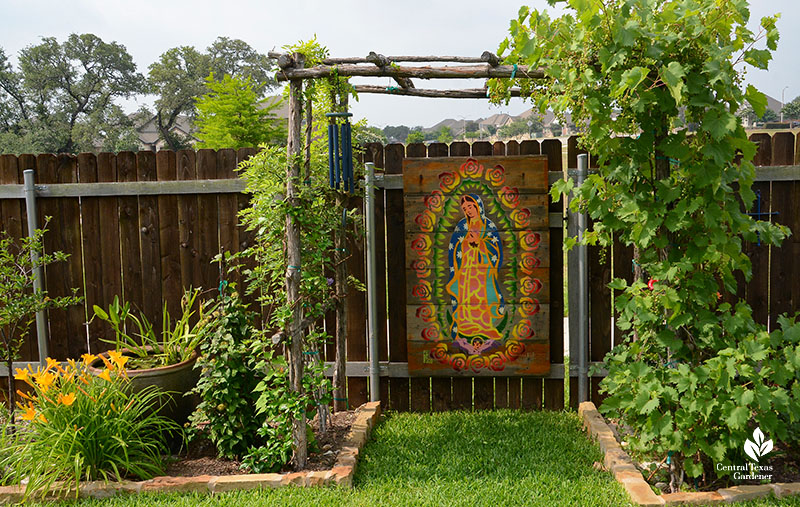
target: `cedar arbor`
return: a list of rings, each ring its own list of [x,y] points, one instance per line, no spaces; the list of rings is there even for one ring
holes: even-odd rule
[[[501,65],[497,55],[487,51],[478,57],[438,56],[386,56],[372,52],[366,57],[324,59],[321,65],[305,68],[305,56],[300,53],[288,54],[270,52],[269,57],[276,58],[280,71],[276,74],[277,81],[289,81],[289,107],[286,180],[286,202],[293,207],[297,206],[297,187],[301,184],[302,148],[301,126],[303,115],[303,80],[339,77],[389,77],[394,79],[398,86],[385,87],[370,85],[354,85],[355,93],[370,93],[437,98],[488,98],[488,87],[456,90],[420,89],[415,87],[412,78],[433,79],[545,78],[544,71],[521,65]],[[287,251],[287,266],[285,276],[285,285],[288,305],[293,309],[289,328],[282,331],[287,335],[289,344],[286,349],[291,390],[298,393],[302,392],[304,315],[299,293],[301,274],[294,266],[301,266],[300,233],[299,224],[287,213],[285,225],[285,243]],[[344,334],[344,305],[337,304],[336,363],[334,378],[334,398],[344,398],[345,381]],[[294,464],[298,469],[303,468],[307,460],[306,417],[302,415],[293,421],[293,438],[295,446]],[[344,293],[347,278],[342,260],[336,258],[337,266],[336,282],[337,296]],[[512,88],[511,96],[520,96],[520,89]],[[407,66],[398,63],[428,64]],[[306,121],[310,123],[311,116],[307,110]],[[377,393],[372,393],[372,400],[376,399]],[[376,353],[370,350],[371,360]],[[437,66],[429,64],[457,64]]]

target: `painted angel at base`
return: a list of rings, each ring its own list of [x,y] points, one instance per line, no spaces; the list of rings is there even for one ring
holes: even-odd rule
[[[496,325],[505,317],[505,305],[498,278],[503,259],[503,247],[497,228],[486,216],[482,199],[477,194],[465,194],[459,202],[465,217],[459,221],[451,237],[448,249],[449,277],[446,289],[451,298],[452,318],[450,333],[454,345],[470,355],[486,353],[502,345],[502,337]]]

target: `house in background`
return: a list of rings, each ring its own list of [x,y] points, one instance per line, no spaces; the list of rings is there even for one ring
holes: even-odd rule
[[[502,127],[512,122],[514,118],[506,113],[498,113],[490,116],[485,119],[479,121],[478,123],[481,131],[491,132],[492,131],[490,127],[493,127],[495,132]]]
[[[141,151],[151,151],[155,152],[164,149],[169,149],[165,142],[161,137],[157,124],[157,117],[154,115],[143,124],[135,128],[139,139]],[[192,138],[192,145],[199,140],[192,134],[196,131],[189,117],[181,115],[177,119],[170,132],[184,138]]]

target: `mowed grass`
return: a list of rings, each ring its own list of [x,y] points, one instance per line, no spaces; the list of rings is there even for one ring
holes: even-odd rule
[[[150,494],[121,496],[106,500],[86,500],[75,503],[108,507],[176,505],[196,506],[286,505],[355,506],[367,505],[492,506],[521,505],[562,506],[619,506],[631,505],[623,488],[607,473],[593,469],[593,462],[603,460],[600,450],[584,435],[577,414],[565,412],[529,412],[500,410],[479,412],[456,412],[429,414],[391,413],[378,425],[362,454],[352,490],[336,488],[295,488],[235,492],[216,495],[184,494]]]

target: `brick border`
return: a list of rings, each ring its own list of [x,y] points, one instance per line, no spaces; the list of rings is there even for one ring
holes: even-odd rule
[[[358,457],[381,413],[381,405],[379,401],[364,404],[356,409],[355,419],[340,451],[334,466],[329,470],[288,473],[246,474],[223,476],[170,477],[164,476],[140,482],[125,481],[121,482],[109,482],[97,481],[80,483],[77,494],[81,498],[107,498],[123,493],[158,492],[201,492],[214,493],[261,488],[274,488],[290,486],[312,487],[321,486],[342,486],[351,489]],[[24,487],[17,486],[0,487],[0,504],[23,502]],[[61,483],[54,485],[44,499],[70,498],[75,496],[74,488],[64,490]]]
[[[584,427],[592,438],[596,440],[604,454],[604,467],[614,475],[616,481],[623,485],[634,503],[643,506],[651,506],[726,503],[737,502],[766,497],[773,493],[778,499],[786,496],[800,494],[800,483],[776,483],[764,485],[741,485],[709,492],[681,492],[656,495],[652,490],[629,456],[616,440],[612,431],[592,402],[581,402],[578,411]]]

